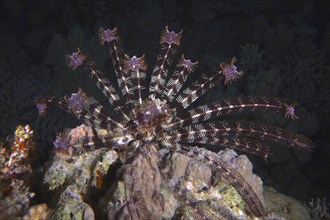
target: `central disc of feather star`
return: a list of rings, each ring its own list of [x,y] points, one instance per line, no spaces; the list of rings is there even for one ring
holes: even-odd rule
[[[162,139],[163,132],[165,127],[169,124],[172,118],[165,100],[162,101],[153,95],[143,102],[143,103],[138,109],[137,107],[135,118],[127,122],[125,126],[124,133],[126,137],[130,137],[131,140],[137,140],[147,142],[152,141],[157,139]]]

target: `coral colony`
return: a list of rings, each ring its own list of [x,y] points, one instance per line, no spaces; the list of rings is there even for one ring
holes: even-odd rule
[[[266,159],[269,154],[269,147],[264,141],[274,141],[285,145],[309,149],[313,143],[307,138],[274,126],[251,122],[239,121],[219,120],[219,116],[249,112],[269,112],[283,114],[285,118],[296,119],[294,106],[279,98],[261,97],[239,97],[203,105],[196,107],[191,107],[193,103],[221,80],[228,86],[234,81],[241,77],[243,73],[235,66],[235,57],[221,64],[198,76],[198,80],[188,85],[184,85],[187,78],[197,67],[198,63],[185,58],[183,54],[177,63],[173,73],[169,73],[180,44],[182,32],[176,33],[165,28],[160,37],[160,50],[149,81],[146,72],[147,68],[144,55],[139,58],[135,56],[131,57],[125,54],[119,43],[118,30],[115,26],[114,30],[99,28],[100,43],[108,47],[118,83],[119,89],[115,88],[114,80],[110,81],[96,66],[81,49],[71,54],[66,56],[70,68],[74,70],[81,66],[86,70],[99,88],[108,99],[116,115],[111,117],[105,113],[103,107],[94,99],[81,90],[63,98],[47,97],[38,97],[36,101],[40,115],[45,115],[48,103],[54,103],[83,121],[87,126],[81,128],[81,134],[64,136],[59,135],[54,142],[54,149],[55,153],[73,158],[79,154],[103,147],[116,150],[124,155],[122,176],[125,186],[126,202],[119,211],[126,210],[131,219],[146,219],[153,218],[153,210],[145,204],[151,203],[145,198],[143,188],[134,186],[138,179],[137,160],[142,157],[147,158],[156,173],[160,174],[163,183],[171,192],[179,203],[180,207],[196,219],[216,219],[220,215],[228,217],[230,213],[214,211],[207,204],[200,202],[189,190],[189,185],[183,190],[181,186],[181,180],[175,176],[168,160],[169,156],[175,154],[184,155],[210,168],[215,182],[225,180],[234,188],[245,202],[249,214],[260,217],[268,214],[261,194],[254,186],[240,171],[221,155],[202,148],[203,145],[215,145],[261,156]]]
[[[34,149],[35,143],[32,141],[33,133],[29,125],[23,126],[19,125],[16,129],[13,143],[10,150],[1,144],[0,149],[0,209],[1,219],[9,219],[15,215],[21,215],[25,213],[28,209],[30,204],[30,200],[34,195],[34,193],[30,192],[27,186],[25,180],[32,171],[30,163],[30,159],[29,154]]]

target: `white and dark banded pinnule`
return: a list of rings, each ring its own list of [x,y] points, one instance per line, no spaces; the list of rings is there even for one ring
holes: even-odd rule
[[[69,113],[73,114],[79,119],[81,119],[83,108],[79,108],[78,102],[74,105],[75,107],[70,106],[70,102],[69,104],[68,99],[69,97],[66,96],[62,98],[58,98],[53,96],[49,96],[47,97],[40,97],[36,98],[36,103],[39,114],[40,115],[42,116],[46,114],[46,112],[48,104],[55,104],[57,105]],[[73,94],[78,94],[76,93],[75,93]],[[78,100],[77,98],[76,102]]]
[[[105,74],[96,68],[94,63],[92,62],[88,62],[85,67],[89,74],[90,78],[94,80],[95,81],[98,88],[102,90],[103,94],[107,97],[110,104],[114,106],[116,111],[121,114],[127,119],[129,118],[125,112],[123,111],[123,107],[122,107],[125,103],[121,100],[119,95],[109,80],[105,75]]]
[[[151,217],[152,215],[151,214],[146,207],[144,198],[141,192],[139,191],[137,191],[127,198],[127,200],[125,206],[127,206],[129,213],[129,215],[130,219],[135,220],[139,220],[143,219],[147,220],[148,219],[152,219]]]
[[[176,66],[176,68],[174,72],[168,81],[167,81],[164,92],[164,97],[170,102],[174,99],[179,92],[182,86],[186,80],[189,74],[194,72],[198,65],[198,61],[194,62],[193,62],[189,59],[185,59],[184,55],[182,55]]]
[[[179,113],[178,118],[174,118],[172,123],[168,125],[172,129],[178,126],[185,126],[192,123],[197,123],[209,120],[214,119],[219,116],[230,114],[235,114],[249,112],[270,112],[275,113],[285,111],[287,108],[284,100],[279,98],[267,97],[235,97],[230,99],[226,99],[220,102],[213,103],[199,106],[188,111],[189,115],[182,119],[181,119]]]
[[[83,65],[88,72],[91,79],[95,80],[97,86],[101,89],[103,93],[108,99],[111,105],[114,105],[118,111],[122,113],[126,119],[130,118],[123,112],[122,107],[124,104],[120,99],[120,98],[117,92],[106,76],[105,77],[104,73],[97,69],[94,63],[95,62],[87,61],[87,55],[85,55],[78,47],[78,51],[73,53],[72,55],[68,55],[66,56],[69,62],[69,66],[74,70],[79,66]],[[75,60],[80,59],[77,61]]]
[[[74,114],[77,118],[82,119],[89,125],[94,127],[98,129],[100,128],[107,129],[111,128],[116,127],[122,128],[122,125],[111,118],[104,113],[102,112],[103,106],[102,106],[92,97],[88,97],[86,93],[84,93],[81,89],[76,93],[72,93],[70,97],[64,97],[64,100],[69,111]]]
[[[125,70],[125,54],[119,43],[119,36],[117,28],[115,27],[114,29],[110,31],[109,29],[104,30],[103,28],[99,30],[99,35],[101,43],[103,45],[106,41],[110,54],[110,55],[114,69],[117,79],[119,87],[121,91],[121,95],[122,95],[124,99],[123,101],[124,105],[118,106],[120,110],[125,112],[128,111],[127,107],[129,107],[129,110],[135,113],[134,108],[134,106],[132,102],[131,95],[129,88],[129,84],[131,86],[130,77],[124,70]],[[106,33],[111,32],[108,34]]]
[[[186,108],[203,95],[210,89],[214,87],[215,83],[219,80],[223,78],[223,77],[219,68],[212,68],[209,74],[202,74],[200,78],[198,79],[180,93],[174,101],[175,106],[176,104],[181,108],[179,109],[184,109]]]
[[[151,81],[149,86],[149,90],[151,94],[156,94],[156,96],[161,95],[163,92],[164,87],[168,73],[168,72],[171,67],[178,48],[180,44],[181,38],[183,33],[182,29],[179,33],[176,33],[168,30],[168,26],[166,26],[161,35],[160,40],[160,52],[157,58],[151,77]]]
[[[143,55],[142,57],[138,58],[135,56],[131,57],[131,58],[126,55],[125,63],[124,68],[125,66],[125,71],[130,78],[131,85],[130,83],[129,88],[129,89],[134,106],[137,106],[142,105],[143,99],[144,101],[147,97],[147,93],[145,85],[146,83],[146,72],[147,66],[145,60],[145,56]]]
[[[84,105],[84,109],[90,114],[86,114],[85,121],[90,124],[92,123],[92,127],[93,127],[97,130],[101,129],[105,129],[110,130],[116,128],[123,129],[123,125],[115,120],[108,116],[107,117],[107,113],[103,110],[105,108],[100,104],[98,103],[96,99],[92,97],[88,97],[85,102]]]
[[[230,122],[222,121],[220,122],[212,122],[200,124],[196,124],[181,128],[169,132],[168,131],[169,135],[164,136],[164,144],[169,146],[169,143],[193,143],[206,144],[225,147],[232,148],[244,152],[258,155],[266,159],[269,154],[269,146],[263,143],[259,143],[251,138],[258,137],[258,135],[265,135],[258,132],[249,127],[242,126],[240,122]],[[277,138],[274,140],[273,133],[268,134],[270,140],[276,141],[277,141]],[[251,135],[253,133],[256,135]]]
[[[89,62],[86,66],[87,70],[88,68],[90,79],[91,77],[94,81],[95,80],[97,87],[102,90],[103,94],[107,97],[111,105],[118,105],[118,103],[120,99],[119,95],[112,84],[104,74],[104,73],[99,70],[96,68],[94,63],[93,62]]]

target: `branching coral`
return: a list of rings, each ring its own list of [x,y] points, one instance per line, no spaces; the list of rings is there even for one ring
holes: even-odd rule
[[[25,214],[29,207],[30,200],[35,194],[29,192],[29,188],[24,181],[24,176],[25,176],[32,171],[30,165],[29,153],[33,150],[35,144],[32,140],[33,132],[27,124],[25,127],[21,126],[17,127],[15,132],[14,141],[10,151],[3,146],[1,146],[0,151],[0,166],[1,170],[0,175],[0,185],[1,189],[0,194],[0,219],[7,219]]]
[[[297,100],[299,103],[308,105],[316,110],[325,109],[322,107],[316,105],[324,102],[330,98],[330,89],[324,81],[328,79],[327,75],[330,71],[330,67],[326,65],[326,54],[325,50],[320,48],[312,42],[312,39],[302,37],[297,40],[295,45],[290,49],[281,49],[281,55],[274,59],[273,67],[277,69],[281,72],[281,77],[284,82],[282,95],[290,96]]]
[[[247,43],[245,44],[240,46],[241,48],[241,52],[239,55],[239,60],[240,66],[241,64],[244,69],[250,70],[256,67],[262,63],[263,59],[263,51],[260,51],[259,46],[258,44],[253,44]]]

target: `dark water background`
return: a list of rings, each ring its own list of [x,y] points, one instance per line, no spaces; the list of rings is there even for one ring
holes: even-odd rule
[[[227,88],[220,83],[201,101],[206,102],[239,95],[261,95],[287,97],[299,103],[297,113],[300,118],[298,122],[277,121],[270,115],[251,115],[251,119],[279,125],[312,138],[317,146],[312,152],[303,153],[295,150],[275,146],[274,155],[267,163],[259,158],[249,157],[254,163],[256,173],[261,176],[265,184],[272,186],[281,192],[303,201],[318,197],[329,196],[330,192],[330,108],[330,58],[330,5],[328,1],[162,1],[75,1],[71,0],[27,1],[3,0],[1,3],[0,26],[0,138],[5,142],[7,137],[12,134],[18,124],[29,124],[34,131],[38,152],[34,168],[38,169],[49,157],[52,143],[57,133],[64,128],[73,127],[79,124],[73,117],[55,107],[50,109],[45,119],[40,119],[34,105],[34,97],[51,93],[60,96],[75,92],[79,86],[102,102],[106,100],[84,71],[71,72],[66,66],[64,55],[82,47],[100,67],[106,70],[107,62],[107,51],[98,44],[97,36],[99,27],[118,27],[126,54],[140,56],[145,53],[150,72],[156,57],[160,33],[167,24],[174,31],[184,30],[181,48],[179,54],[183,53],[193,60],[199,60],[199,70],[206,69],[234,56],[238,58],[238,66],[246,73],[239,81]],[[46,200],[37,196],[37,200]]]

